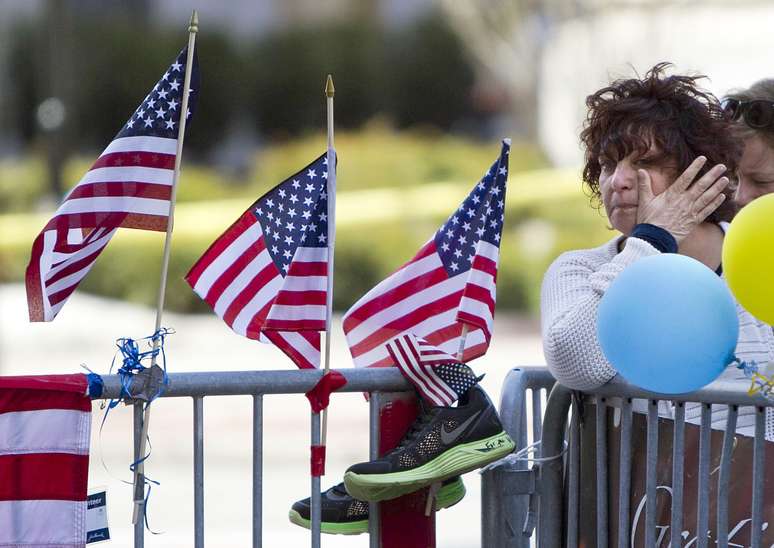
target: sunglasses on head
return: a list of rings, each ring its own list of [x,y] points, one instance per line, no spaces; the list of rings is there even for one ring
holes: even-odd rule
[[[721,105],[724,112],[730,121],[737,121],[741,118],[750,128],[759,129],[774,127],[774,101],[764,100],[741,101],[737,99],[730,98],[723,101]]]

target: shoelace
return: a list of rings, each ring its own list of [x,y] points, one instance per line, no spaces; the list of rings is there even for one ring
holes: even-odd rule
[[[422,403],[420,414],[411,426],[409,430],[403,437],[398,445],[385,456],[391,455],[406,447],[414,441],[422,431],[427,424],[434,418],[435,414],[431,409],[427,409]]]

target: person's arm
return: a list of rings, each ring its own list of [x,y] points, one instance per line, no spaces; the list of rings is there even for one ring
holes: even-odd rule
[[[574,389],[583,390],[593,389],[604,384],[615,376],[616,372],[603,355],[597,337],[597,310],[599,303],[610,284],[627,266],[644,257],[657,254],[659,250],[644,240],[636,237],[629,237],[626,242],[624,249],[610,261],[601,265],[593,265],[593,261],[581,252],[570,252],[559,257],[549,268],[544,278],[541,291],[541,321],[543,345],[547,365],[556,379],[562,384]]]

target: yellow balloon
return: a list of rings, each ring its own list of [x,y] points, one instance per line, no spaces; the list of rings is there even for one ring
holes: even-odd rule
[[[756,199],[746,206],[736,215],[725,237],[722,256],[724,274],[732,292],[740,304],[757,318],[769,324],[774,324],[774,193]]]

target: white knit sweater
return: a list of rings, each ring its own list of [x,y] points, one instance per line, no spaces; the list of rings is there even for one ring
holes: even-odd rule
[[[599,303],[610,284],[627,266],[644,257],[660,253],[652,245],[638,238],[628,238],[622,251],[618,252],[620,236],[597,248],[567,252],[558,257],[549,268],[543,280],[541,295],[541,322],[544,353],[548,367],[559,382],[573,389],[587,390],[602,386],[617,374],[603,354],[596,335],[597,311]],[[774,338],[771,327],[759,321],[737,304],[740,331],[736,354],[742,360],[763,363],[774,362]],[[744,435],[754,435],[754,408],[740,408],[737,423],[737,432]],[[746,386],[750,383],[736,367],[730,366],[721,376],[721,380],[741,383]],[[713,406],[712,427],[725,429],[726,406]],[[774,410],[768,407],[766,418],[766,439],[774,441]],[[686,410],[686,421],[695,423],[699,421],[701,405],[687,405]],[[662,406],[662,415],[669,415],[669,406]]]

